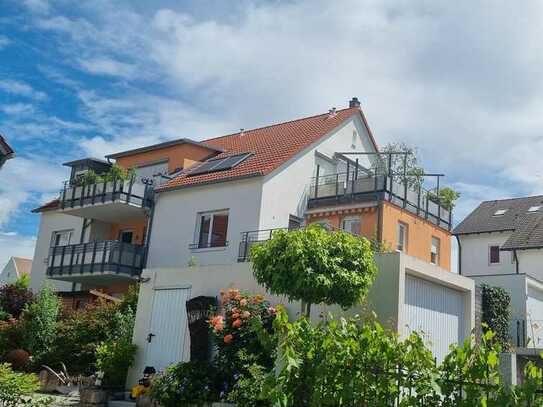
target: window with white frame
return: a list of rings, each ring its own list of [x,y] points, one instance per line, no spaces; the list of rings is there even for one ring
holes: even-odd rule
[[[195,248],[202,248],[223,247],[227,245],[227,239],[228,219],[229,215],[228,210],[220,210],[222,211],[206,212],[199,213],[197,217],[196,236]]]
[[[500,246],[498,245],[492,245],[490,246],[489,247],[489,264],[493,265],[494,264],[499,264],[500,262]]]
[[[360,217],[347,217],[342,220],[341,229],[346,232],[359,236],[360,236],[361,232],[361,221]]]
[[[408,225],[402,222],[398,222],[397,233],[397,250],[402,252],[406,252],[407,250],[408,236]]]
[[[433,264],[437,265],[439,264],[440,256],[440,239],[436,237],[432,237],[431,244],[431,255],[430,262]]]
[[[57,231],[53,232],[51,242],[51,247],[66,246],[70,244],[71,239],[73,232],[73,230],[65,230],[61,231]]]

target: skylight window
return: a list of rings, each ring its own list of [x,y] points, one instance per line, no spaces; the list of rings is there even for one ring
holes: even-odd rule
[[[226,157],[215,158],[208,160],[190,172],[190,176],[200,175],[209,173],[231,169],[239,164],[247,158],[253,154],[251,153],[244,153]]]
[[[530,213],[537,212],[542,208],[542,205],[537,205],[539,206],[533,206],[528,209],[529,214]]]
[[[499,209],[494,212],[493,216],[502,216],[509,210],[507,209]]]

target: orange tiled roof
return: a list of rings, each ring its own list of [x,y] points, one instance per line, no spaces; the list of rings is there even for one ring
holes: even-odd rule
[[[161,186],[158,191],[198,184],[205,184],[268,174],[304,149],[320,139],[346,120],[355,114],[362,114],[362,119],[366,122],[360,108],[354,107],[337,111],[333,116],[327,113],[251,130],[211,139],[203,140],[204,143],[224,150],[225,151],[215,157],[221,157],[250,152],[255,153],[232,169],[193,176],[190,176],[190,171],[183,173]]]
[[[59,205],[60,201],[60,199],[56,198],[44,204],[39,207],[32,209],[31,213],[36,213],[41,212],[45,210],[52,209],[57,209]]]

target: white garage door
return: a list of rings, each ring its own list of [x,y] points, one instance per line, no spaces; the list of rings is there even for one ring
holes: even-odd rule
[[[527,345],[529,347],[536,347],[538,348],[543,347],[543,292],[535,288],[528,286],[527,307],[527,314],[526,335],[530,340]]]
[[[188,324],[186,310],[186,302],[190,298],[190,288],[173,288],[171,289],[158,289],[154,291],[153,307],[151,313],[151,318],[150,327],[147,338],[147,345],[145,351],[145,365],[154,367],[157,371],[161,371],[170,365],[184,361],[185,344],[189,342]]]
[[[449,352],[449,346],[454,343],[462,343],[465,337],[465,319],[464,296],[462,292],[419,278],[407,275],[405,287],[405,319],[408,333],[415,331],[421,332],[428,343],[439,364]]]

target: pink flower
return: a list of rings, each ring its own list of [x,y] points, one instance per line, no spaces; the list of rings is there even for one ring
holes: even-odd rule
[[[228,335],[224,336],[223,340],[225,344],[227,344],[231,343],[234,338],[232,334],[226,334]]]
[[[246,318],[245,319],[250,317],[251,315],[252,314],[248,311],[244,311],[242,314],[242,318]]]
[[[240,319],[236,319],[232,324],[233,329],[234,328],[238,328],[242,325],[242,321]]]
[[[244,298],[240,300],[240,306],[242,306],[242,307],[247,305],[248,302],[247,299]]]

